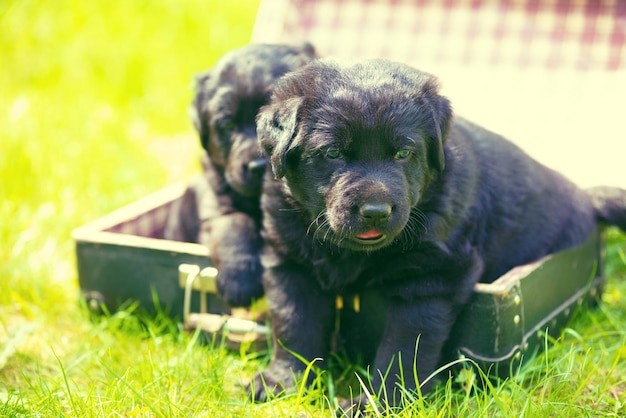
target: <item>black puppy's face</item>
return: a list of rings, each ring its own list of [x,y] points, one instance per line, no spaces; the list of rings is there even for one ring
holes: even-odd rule
[[[270,159],[275,176],[284,182],[286,190],[309,216],[309,232],[318,239],[354,251],[371,251],[385,247],[405,234],[407,238],[414,236],[421,222],[417,207],[431,178],[445,168],[443,144],[451,119],[451,109],[448,101],[437,93],[437,83],[434,77],[402,65],[374,59],[346,67],[327,61],[317,62],[286,76],[277,83],[270,105],[263,107],[257,120],[259,138],[263,148]]]
[[[256,132],[255,118],[260,107],[268,101],[273,84],[281,76],[300,67],[313,59],[315,55],[313,47],[307,44],[300,47],[258,44],[247,46],[227,54],[218,62],[214,68],[198,78],[195,97],[191,111],[194,124],[200,135],[202,145],[215,165],[223,169],[226,180],[239,194],[249,197],[259,196],[261,188],[261,179],[266,166],[265,160],[259,148]]]

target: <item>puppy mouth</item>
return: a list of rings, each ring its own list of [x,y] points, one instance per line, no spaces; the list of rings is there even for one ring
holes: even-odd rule
[[[362,244],[372,245],[377,244],[383,241],[387,238],[386,235],[374,229],[372,229],[355,236],[354,240]]]

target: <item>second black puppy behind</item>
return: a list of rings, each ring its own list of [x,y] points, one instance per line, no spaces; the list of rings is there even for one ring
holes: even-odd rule
[[[218,270],[217,283],[219,295],[231,306],[246,306],[264,294],[261,282],[262,269],[259,258],[261,217],[259,198],[266,161],[259,148],[256,132],[255,118],[260,107],[268,102],[274,82],[281,76],[310,62],[315,58],[314,48],[309,44],[298,46],[263,44],[253,44],[230,52],[220,59],[214,68],[198,76],[191,114],[206,154],[203,159],[203,176],[189,186],[181,200],[177,201],[170,214],[165,233],[165,239],[196,242],[208,246],[213,264]]]
[[[263,280],[271,313],[274,351],[269,368],[256,376],[249,388],[254,399],[263,400],[270,393],[293,387],[293,378],[306,368],[292,351],[308,360],[328,358],[334,329],[336,295],[362,294],[374,301],[372,305],[362,304],[363,322],[354,321],[340,330],[369,363],[375,392],[384,384],[390,404],[398,402],[398,384],[415,389],[413,366],[415,360],[419,379],[424,379],[453,357],[456,342],[449,336],[477,281],[490,282],[513,267],[583,242],[600,221],[625,224],[624,191],[617,189],[595,189],[592,197],[556,172],[536,162],[508,140],[453,115],[449,101],[439,94],[436,78],[407,66],[380,59],[344,65],[322,59],[283,77],[276,85],[270,104],[262,108],[257,121],[259,138],[273,170],[267,173],[262,198],[264,246],[262,261],[265,271]]]

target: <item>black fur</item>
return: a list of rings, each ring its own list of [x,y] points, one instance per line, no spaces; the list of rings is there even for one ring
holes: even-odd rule
[[[591,198],[598,217],[599,221],[605,224],[618,226],[621,230],[626,231],[626,191],[620,188],[601,186],[588,189],[587,191]]]
[[[346,331],[358,345],[349,349],[364,353],[372,372],[375,390],[383,384],[379,374],[390,370],[384,384],[391,403],[397,402],[396,387],[401,368],[407,388],[415,388],[412,365],[416,361],[419,378],[424,380],[448,359],[446,347],[455,347],[449,337],[458,312],[467,302],[476,281],[490,282],[511,268],[583,242],[596,226],[596,208],[588,195],[558,173],[539,164],[506,139],[453,115],[449,101],[439,94],[435,77],[403,65],[376,59],[344,66],[322,59],[282,78],[276,85],[270,104],[262,108],[257,119],[258,136],[274,172],[267,171],[262,198],[264,246],[263,254],[264,284],[270,307],[275,352],[268,369],[256,376],[249,388],[254,399],[265,400],[268,392],[292,388],[294,375],[301,373],[306,366],[288,351],[297,353],[307,359],[328,358],[335,319],[336,295],[368,294],[379,311],[367,312],[367,321],[351,323]],[[615,216],[605,215],[611,223]]]
[[[213,68],[198,77],[191,115],[202,145],[209,157],[203,160],[204,176],[191,185],[170,216],[165,238],[197,241],[208,246],[213,263],[218,269],[217,285],[219,293],[230,306],[246,306],[263,294],[261,279],[262,269],[259,259],[261,216],[259,198],[266,161],[259,149],[255,121],[258,109],[268,101],[273,84],[279,77],[315,59],[315,51],[309,43],[300,46],[253,44],[228,53]],[[198,218],[190,221],[195,213]]]

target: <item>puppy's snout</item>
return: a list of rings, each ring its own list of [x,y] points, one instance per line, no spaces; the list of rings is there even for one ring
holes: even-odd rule
[[[258,176],[262,175],[265,169],[266,165],[266,160],[264,159],[257,159],[248,163],[246,166],[247,171],[253,175]]]
[[[365,220],[370,221],[383,221],[387,219],[391,214],[392,210],[392,206],[387,203],[365,203],[359,207],[359,213]]]

